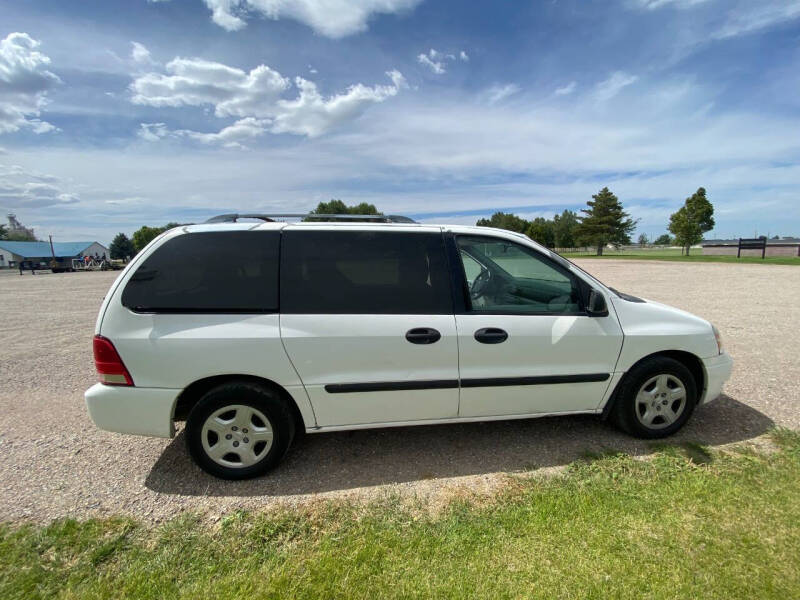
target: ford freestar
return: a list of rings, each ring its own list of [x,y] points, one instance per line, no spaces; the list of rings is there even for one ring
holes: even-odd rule
[[[100,381],[85,393],[89,414],[98,427],[115,432],[172,437],[176,420],[185,420],[188,451],[199,466],[213,475],[234,480],[260,475],[279,463],[299,429],[308,432],[579,414],[606,415],[619,427],[637,437],[656,438],[673,434],[687,422],[696,406],[717,398],[733,364],[711,323],[683,311],[618,292],[524,235],[483,227],[416,224],[404,218],[370,216],[370,222],[275,222],[272,215],[248,215],[264,222],[243,222],[240,215],[222,215],[205,224],[178,227],[162,234],[135,257],[112,285],[99,312],[93,351]]]

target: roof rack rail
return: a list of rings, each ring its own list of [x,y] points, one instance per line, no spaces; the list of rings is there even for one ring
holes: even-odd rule
[[[390,223],[416,223],[415,221],[407,217],[399,215],[367,215],[345,214],[290,213],[276,214],[267,214],[255,213],[243,214],[233,213],[220,215],[208,219],[205,223],[223,223],[236,222],[240,219],[260,219],[266,222],[272,222],[277,219],[306,218],[311,219],[372,221]]]

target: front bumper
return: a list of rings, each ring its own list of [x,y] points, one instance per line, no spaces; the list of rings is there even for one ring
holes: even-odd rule
[[[111,386],[97,383],[85,392],[85,400],[90,417],[97,427],[104,430],[116,432],[170,438],[174,436],[173,414],[179,390],[173,389],[128,387],[124,386]]]
[[[709,402],[717,398],[721,394],[724,383],[728,380],[732,372],[733,364],[733,359],[725,352],[717,356],[703,360],[706,383],[704,392],[700,402],[702,404]]]

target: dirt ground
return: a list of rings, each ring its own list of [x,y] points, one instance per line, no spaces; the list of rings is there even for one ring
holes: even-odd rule
[[[593,417],[570,417],[306,435],[297,442],[281,466],[266,477],[244,482],[225,482],[206,475],[190,462],[181,433],[173,440],[120,435],[96,430],[86,412],[82,392],[96,381],[90,346],[97,311],[115,273],[36,274],[0,271],[0,521],[125,514],[155,522],[189,509],[213,518],[234,509],[260,509],[283,504],[310,503],[320,498],[343,497],[363,500],[389,494],[435,503],[461,491],[489,493],[504,481],[505,473],[564,465],[590,452],[613,448],[637,455],[648,454],[652,445],[625,436]],[[737,366],[722,398],[698,409],[687,427],[672,440],[718,445],[757,438],[773,426],[800,428],[800,302],[800,268],[790,266],[613,260],[583,260],[578,263],[601,280],[617,289],[686,309],[717,324]]]

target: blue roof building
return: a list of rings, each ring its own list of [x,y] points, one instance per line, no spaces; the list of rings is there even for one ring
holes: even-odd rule
[[[21,262],[37,264],[48,263],[52,258],[50,243],[39,241],[10,241],[0,240],[0,268],[15,267]],[[94,241],[85,241],[81,242],[53,242],[53,251],[56,258],[62,261],[66,261],[88,255],[94,257],[109,258],[109,251],[105,246]]]

